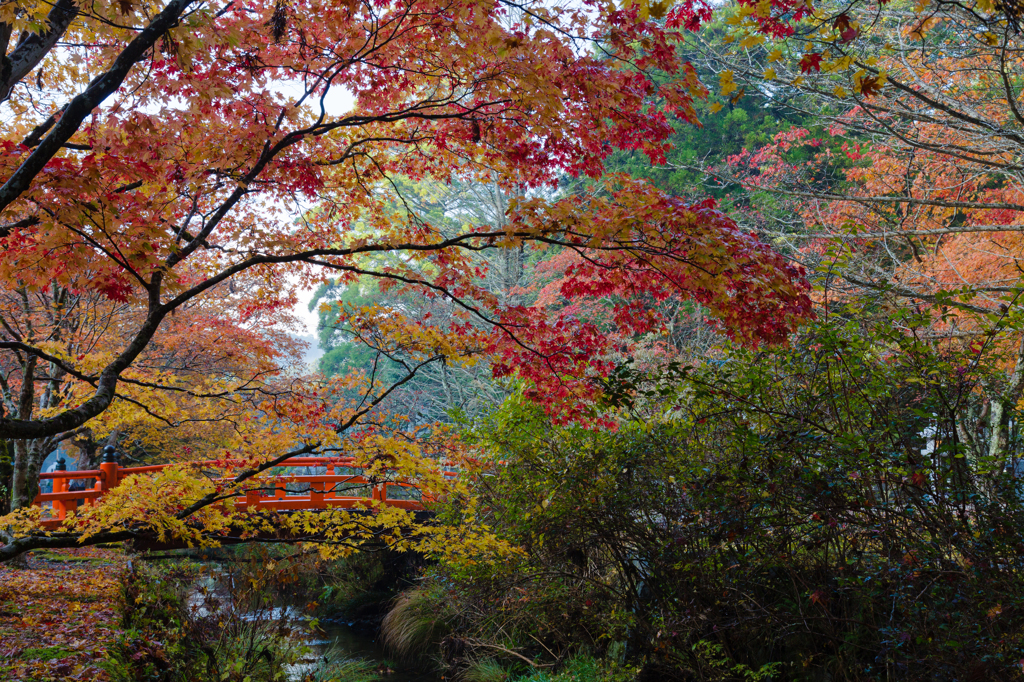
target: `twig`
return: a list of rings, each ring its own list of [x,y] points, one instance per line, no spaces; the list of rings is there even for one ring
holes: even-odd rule
[[[538,664],[519,653],[497,645],[485,643],[478,640],[470,639],[466,639],[466,641],[475,646],[493,649],[515,657],[535,668],[544,668],[553,667],[555,663],[547,664]]]

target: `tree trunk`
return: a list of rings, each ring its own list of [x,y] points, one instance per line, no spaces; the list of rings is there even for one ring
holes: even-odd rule
[[[1012,462],[1008,450],[1010,420],[1013,408],[1020,399],[1024,385],[1024,337],[1022,337],[1018,350],[1015,365],[1005,389],[1000,396],[993,396],[989,418],[990,437],[988,451],[988,456],[993,464],[1001,468],[1007,466]]]
[[[15,441],[15,458],[12,491],[11,510],[30,506],[35,498],[39,493],[39,475],[44,461],[50,449],[51,439],[33,439]]]
[[[13,464],[13,449],[11,441],[4,440],[0,440],[0,515],[4,515],[10,512],[11,508],[13,473],[14,469]]]
[[[33,440],[18,439],[14,441],[14,457],[11,493],[11,511],[31,505],[38,491],[38,477],[41,461],[35,463],[33,454],[38,448],[32,448]],[[22,386],[20,392],[17,417],[21,420],[31,420],[34,411],[35,393],[34,388],[37,357],[30,355],[24,360],[22,367]]]
[[[99,462],[97,456],[98,445],[91,428],[85,428],[77,437],[73,438],[72,443],[77,448],[78,452],[75,462],[77,470],[88,470],[98,468]]]
[[[29,506],[34,498],[34,491],[30,490],[32,482],[29,442],[23,439],[14,441],[14,459],[11,492],[11,509],[14,510]]]

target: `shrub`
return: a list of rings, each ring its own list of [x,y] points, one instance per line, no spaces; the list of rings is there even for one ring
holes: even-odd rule
[[[1019,461],[1022,444],[1013,437],[995,454],[968,448],[959,434],[971,421],[979,383],[999,381],[998,361],[983,370],[972,351],[926,344],[895,334],[875,338],[854,327],[818,325],[789,349],[767,352],[735,351],[721,362],[653,377],[626,369],[617,374],[620,429],[615,433],[554,427],[538,409],[514,399],[473,432],[496,464],[476,487],[487,522],[524,551],[523,558],[496,566],[446,567],[436,580],[454,581],[457,606],[456,634],[467,640],[496,642],[529,658],[563,659],[575,650],[637,663],[647,679],[754,679],[909,680],[1020,679],[1024,637],[1024,488],[1004,461]]]

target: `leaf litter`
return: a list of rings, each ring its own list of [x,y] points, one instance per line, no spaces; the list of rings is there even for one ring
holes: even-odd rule
[[[42,554],[30,557],[23,568],[0,564],[0,679],[22,682],[46,682],[58,680],[104,681],[110,678],[101,665],[109,645],[113,643],[120,625],[120,582],[127,565],[124,555],[116,551],[93,548],[82,548]]]

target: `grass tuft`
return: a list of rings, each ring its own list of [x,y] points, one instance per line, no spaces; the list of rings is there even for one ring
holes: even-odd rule
[[[394,604],[383,620],[381,628],[384,643],[391,650],[402,657],[414,657],[426,651],[441,640],[448,630],[447,624],[438,615],[437,601],[427,589],[417,587],[404,592],[395,599]]]
[[[460,675],[460,679],[464,682],[506,682],[511,677],[508,671],[493,659],[489,658],[472,661]]]
[[[332,649],[325,654],[322,661],[308,677],[304,678],[313,682],[375,682],[382,679],[378,666],[371,661],[357,658],[346,658],[346,651],[339,649]]]

